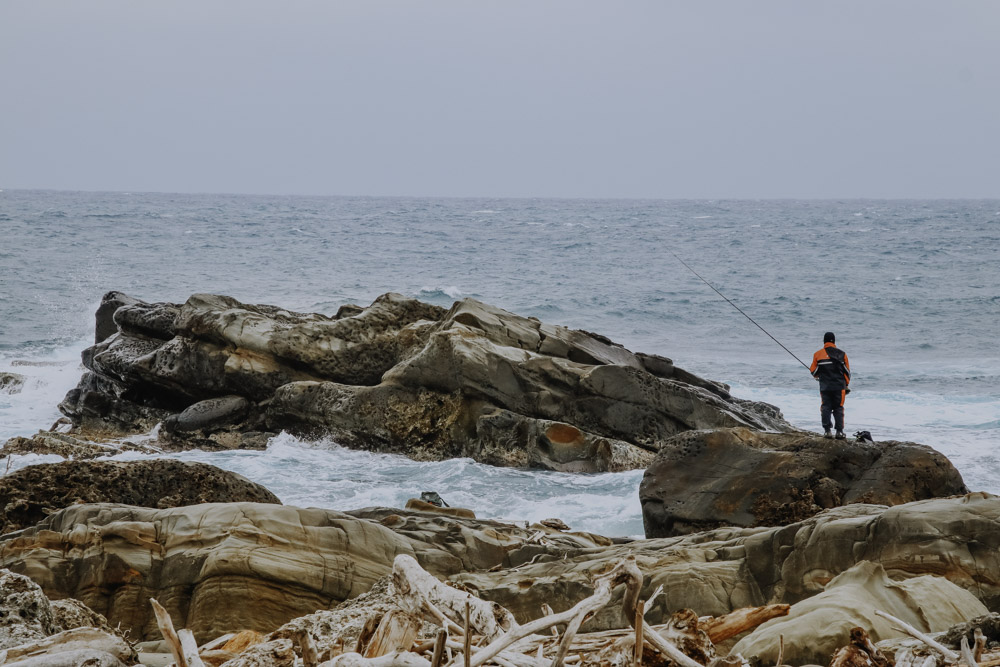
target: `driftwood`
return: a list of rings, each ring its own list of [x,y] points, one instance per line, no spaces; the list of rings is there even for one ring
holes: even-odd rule
[[[699,619],[699,627],[705,631],[713,642],[717,644],[725,640],[752,629],[771,619],[787,615],[790,610],[790,606],[786,604],[772,604],[767,606],[740,609],[723,616],[703,619]]]
[[[420,619],[408,612],[401,610],[391,610],[383,616],[371,640],[363,653],[364,657],[373,658],[399,651],[409,651],[419,631],[421,624]]]
[[[301,630],[297,635],[296,639],[299,645],[303,662],[303,667],[317,667],[319,664],[319,655],[311,635],[308,630]]]
[[[921,641],[942,655],[947,662],[952,663],[958,663],[960,659],[959,655],[928,636],[899,619],[881,611],[875,611],[875,614],[884,618],[895,624],[899,630]]]
[[[37,640],[0,651],[0,664],[12,663],[37,656],[71,652],[94,651],[109,654],[124,662],[130,661],[134,656],[133,650],[123,639],[98,629],[89,627],[81,627],[62,632]]]
[[[859,626],[850,630],[850,643],[834,653],[830,663],[830,667],[892,667],[892,663],[873,643],[865,630]]]
[[[510,612],[498,604],[482,600],[443,583],[421,568],[415,559],[406,555],[399,555],[394,561],[392,578],[398,601],[401,608],[430,622],[444,626],[451,634],[465,634],[463,629],[466,601],[470,609],[470,627],[491,640],[517,624]]]
[[[150,598],[158,626],[170,649],[177,667],[205,667],[199,656],[193,636],[189,631],[183,631],[183,637],[176,632],[168,612],[155,599]]]

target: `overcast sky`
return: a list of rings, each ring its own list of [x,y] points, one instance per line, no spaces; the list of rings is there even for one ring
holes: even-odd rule
[[[0,188],[371,195],[722,198],[727,197],[999,197],[1000,186],[1000,1],[849,1],[591,2],[586,0],[298,1],[211,0],[147,2],[6,0],[0,4]]]

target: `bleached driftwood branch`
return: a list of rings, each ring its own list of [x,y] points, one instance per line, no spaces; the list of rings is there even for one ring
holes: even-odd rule
[[[443,583],[421,568],[415,559],[407,555],[399,555],[394,561],[392,577],[399,604],[402,608],[431,622],[444,625],[451,634],[463,634],[465,602],[470,604],[470,625],[477,632],[491,639],[518,625],[510,612],[498,604],[477,598]]]
[[[150,602],[154,611],[158,626],[170,649],[177,667],[205,667],[198,654],[197,647],[190,632],[182,630],[183,636],[179,635],[175,630],[169,614],[155,599],[150,598]]]
[[[927,635],[919,631],[908,624],[897,618],[879,610],[875,610],[875,614],[884,618],[895,624],[899,630],[921,641],[942,655],[948,663],[959,663],[960,657],[958,654],[944,646]]]

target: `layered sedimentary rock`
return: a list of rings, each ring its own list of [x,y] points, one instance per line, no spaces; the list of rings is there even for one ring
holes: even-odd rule
[[[741,428],[690,431],[666,440],[642,479],[640,491],[646,537],[661,537],[690,533],[728,525],[748,527],[784,525],[805,519],[820,511],[852,503],[894,505],[932,498],[964,494],[968,491],[959,472],[941,453],[921,444],[888,441],[876,443],[847,440],[829,440],[807,433],[763,433]]]
[[[776,663],[782,638],[784,643],[784,665],[828,664],[832,653],[843,645],[852,627],[863,626],[874,642],[904,636],[890,621],[876,615],[876,611],[890,614],[924,633],[942,632],[957,624],[988,613],[985,607],[974,595],[941,577],[926,575],[899,581],[892,581],[880,564],[863,562],[832,579],[821,593],[793,605],[788,615],[768,622],[739,641],[731,650],[748,658],[756,656],[766,664]]]
[[[701,615],[720,615],[739,608],[774,603],[795,603],[820,593],[833,578],[865,560],[880,564],[893,580],[928,574],[940,576],[971,593],[992,610],[1000,610],[1000,497],[977,492],[957,498],[925,500],[891,507],[857,504],[826,510],[809,519],[783,527],[757,528],[724,528],[678,537],[642,540],[597,550],[569,550],[539,545],[545,552],[515,569],[501,572],[476,572],[456,576],[452,579],[511,609],[520,622],[536,617],[542,602],[561,610],[592,592],[590,577],[612,562],[633,554],[646,577],[641,598],[646,598],[662,583],[665,592],[645,618],[651,623],[659,623],[668,613],[687,606]],[[620,628],[625,619],[601,613],[586,626],[591,629]]]
[[[544,528],[520,528],[507,524],[396,510],[362,510],[355,516],[335,511],[250,503],[203,504],[162,510],[102,504],[73,506],[49,516],[37,526],[0,537],[0,564],[32,576],[52,598],[74,597],[131,631],[132,638],[159,638],[147,599],[154,596],[168,609],[178,626],[191,627],[201,639],[210,639],[231,630],[248,629],[270,631],[286,621],[362,594],[390,571],[396,554],[416,556],[423,566],[441,576],[511,564],[510,556]],[[594,548],[596,538],[549,531],[551,542],[565,549]]]
[[[466,298],[448,310],[394,294],[383,295],[367,308],[346,306],[335,316],[296,313],[272,306],[244,304],[225,296],[194,295],[184,305],[143,303],[114,292],[107,295],[98,313],[98,343],[84,352],[85,376],[59,406],[79,431],[124,433],[146,430],[162,420],[162,441],[177,446],[220,447],[261,447],[267,433],[283,429],[333,437],[346,446],[401,453],[423,460],[467,456],[486,463],[587,472],[645,467],[663,439],[690,429],[743,426],[755,429],[791,430],[774,406],[732,398],[725,385],[697,378],[661,356],[635,354],[599,335],[546,324]]]
[[[108,502],[147,507],[165,508],[213,502],[249,502],[280,503],[277,497],[265,488],[235,473],[207,464],[161,459],[137,461],[75,461],[30,466],[0,478],[0,534],[35,525],[52,512],[74,504]]]
[[[386,509],[347,513],[261,504],[210,504],[163,510],[82,504],[55,513],[35,527],[0,537],[0,565],[30,575],[52,597],[75,597],[132,631],[132,638],[158,639],[146,600],[155,596],[169,609],[177,625],[189,627],[203,640],[237,629],[273,630],[282,623],[362,594],[390,571],[396,554],[412,555],[430,573],[446,578],[510,609],[521,623],[540,616],[543,603],[560,612],[593,593],[593,577],[628,556],[633,556],[644,575],[643,600],[661,583],[665,591],[646,615],[648,623],[662,623],[673,611],[688,607],[700,615],[721,615],[741,607],[798,602],[822,592],[835,577],[866,560],[880,565],[891,579],[901,580],[928,574],[943,577],[994,610],[1000,609],[1000,497],[973,493],[960,498],[923,501],[891,507],[858,504],[827,510],[805,521],[777,528],[724,528],[695,535],[612,544],[585,534],[572,535],[539,526],[524,528],[502,523]],[[625,627],[620,605],[617,601],[586,624],[588,630]]]

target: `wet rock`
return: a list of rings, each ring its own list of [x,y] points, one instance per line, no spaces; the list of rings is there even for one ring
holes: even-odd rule
[[[346,446],[402,454],[425,461],[463,456],[495,465],[530,466],[570,472],[602,472],[646,467],[663,439],[691,429],[736,426],[777,430],[790,430],[775,407],[732,398],[725,385],[699,378],[656,355],[636,355],[600,335],[545,324],[467,298],[447,310],[389,292],[365,308],[345,307],[334,317],[293,312],[274,306],[245,304],[224,296],[197,294],[182,305],[127,303],[121,294],[111,293],[102,308],[114,311],[115,332],[83,353],[87,373],[59,406],[78,430],[128,433],[145,430],[164,419],[163,438],[166,447],[214,447],[245,446],[236,434],[290,431],[305,435],[333,437]]]
[[[126,451],[133,451],[150,454],[157,453],[155,449],[139,444],[127,442],[96,442],[74,437],[67,434],[51,431],[43,431],[30,437],[17,436],[9,439],[0,449],[0,457],[12,455],[38,454],[43,455],[52,454],[60,456],[66,459],[85,460],[114,455]]]
[[[411,510],[464,518],[475,519],[476,515],[473,511],[465,508],[440,506],[420,499],[408,499],[405,505],[406,509]]]
[[[0,393],[9,394],[16,394],[20,392],[26,381],[26,376],[17,373],[7,372],[0,372]]]
[[[183,432],[201,431],[208,431],[236,423],[244,419],[250,410],[250,402],[240,396],[225,396],[217,398],[209,399],[193,404],[177,415],[172,425],[175,430]]]
[[[250,501],[280,504],[276,496],[263,487],[239,475],[207,464],[160,459],[140,461],[76,461],[30,466],[0,478],[0,532],[7,533],[37,524],[54,511],[79,503],[109,502],[146,507],[170,508],[201,503]]]
[[[920,444],[887,441],[875,444],[848,440],[828,440],[811,433],[763,433],[741,428],[686,432],[665,442],[652,465],[647,469],[639,490],[647,538],[677,535],[728,525],[738,526],[785,525],[806,519],[824,509],[852,503],[895,505],[930,498],[960,495],[968,492],[959,472],[941,453]]]

